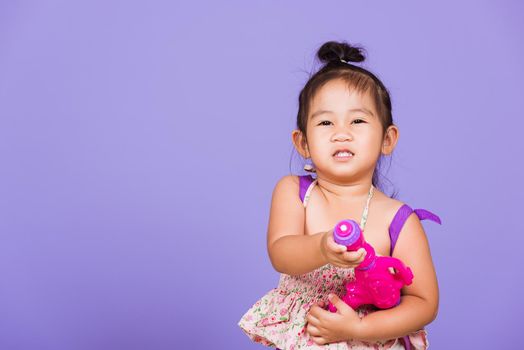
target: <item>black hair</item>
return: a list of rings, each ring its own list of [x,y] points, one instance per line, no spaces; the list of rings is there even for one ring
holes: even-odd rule
[[[307,142],[307,124],[310,106],[311,101],[320,88],[330,81],[337,79],[341,79],[347,83],[350,90],[354,90],[363,94],[369,93],[372,98],[382,126],[382,136],[384,136],[386,131],[389,126],[394,125],[392,115],[392,109],[389,91],[375,75],[366,69],[353,64],[351,62],[359,63],[365,60],[365,49],[361,47],[342,42],[329,41],[323,44],[319,49],[317,53],[317,57],[324,66],[311,76],[299,94],[298,103],[298,111],[296,125],[303,135],[304,142]],[[385,176],[381,174],[382,162],[385,156],[381,155],[375,168],[372,179],[372,184],[385,193],[383,182],[379,179],[382,177],[391,183]],[[398,192],[393,192],[390,198],[396,198]],[[302,158],[303,166],[307,162]]]

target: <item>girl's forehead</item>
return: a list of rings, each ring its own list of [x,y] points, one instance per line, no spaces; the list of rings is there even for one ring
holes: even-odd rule
[[[331,111],[337,113],[344,113],[349,110],[354,109],[358,110],[359,109],[371,111],[376,116],[377,114],[374,102],[369,92],[362,92],[352,87],[346,82],[339,80],[334,80],[327,83],[318,90],[311,100],[309,112],[309,118],[320,111]]]
[[[343,108],[345,105],[352,108],[364,107],[365,108],[374,110],[374,106],[373,101],[369,92],[361,92],[350,86],[347,82],[337,79],[328,82],[318,90],[311,100],[311,106],[313,110],[315,107],[319,108],[338,107]]]

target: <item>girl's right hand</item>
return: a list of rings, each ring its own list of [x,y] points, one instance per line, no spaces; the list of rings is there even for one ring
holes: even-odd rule
[[[356,251],[347,251],[347,247],[339,244],[334,241],[333,234],[333,230],[331,230],[322,234],[321,245],[321,251],[323,255],[329,264],[339,267],[344,268],[355,268],[364,260],[366,253],[365,249],[361,248]]]

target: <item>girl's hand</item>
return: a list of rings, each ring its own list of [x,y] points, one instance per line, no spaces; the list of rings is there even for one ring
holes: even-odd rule
[[[321,251],[325,259],[332,265],[343,268],[353,268],[359,265],[364,259],[366,252],[364,248],[360,248],[359,250],[355,251],[347,251],[347,247],[339,244],[334,241],[333,234],[333,230],[323,233],[321,241]]]
[[[307,332],[312,339],[317,344],[322,345],[335,342],[343,341],[347,341],[351,339],[359,339],[363,328],[361,320],[357,312],[335,295],[330,295],[330,301],[337,307],[337,312],[333,313],[328,310],[324,310],[325,302],[320,302],[316,305],[312,306],[306,317],[307,323]]]

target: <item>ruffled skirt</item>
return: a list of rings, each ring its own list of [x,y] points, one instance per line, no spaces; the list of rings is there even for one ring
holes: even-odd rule
[[[278,287],[271,290],[259,300],[243,315],[238,324],[248,337],[260,344],[285,350],[302,349],[344,350],[351,349],[369,349],[384,350],[405,349],[403,339],[401,338],[384,341],[370,342],[351,340],[328,344],[320,346],[313,342],[306,331],[306,314],[313,305],[320,301],[327,302],[327,296],[330,292],[340,296],[345,293],[345,281],[354,277],[353,269],[343,269],[328,264],[307,274],[296,276],[282,274]],[[422,329],[408,335],[412,350],[426,350],[429,345],[426,331]],[[356,310],[361,318],[371,312],[377,311],[373,306],[362,306]]]

